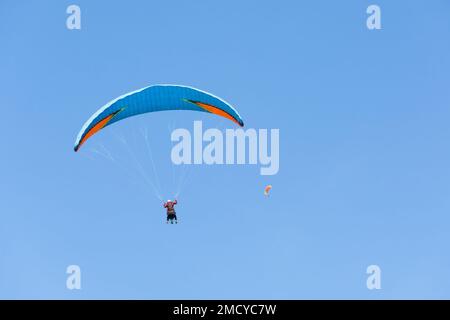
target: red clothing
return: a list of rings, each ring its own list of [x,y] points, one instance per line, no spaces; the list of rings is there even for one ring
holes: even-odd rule
[[[167,209],[167,214],[174,214],[175,212],[174,207],[177,203],[177,200],[176,200],[169,202],[165,202],[163,206]]]

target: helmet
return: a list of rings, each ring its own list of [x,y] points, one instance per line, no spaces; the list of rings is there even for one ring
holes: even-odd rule
[[[173,201],[169,199],[168,201],[167,199],[167,202],[171,202]]]

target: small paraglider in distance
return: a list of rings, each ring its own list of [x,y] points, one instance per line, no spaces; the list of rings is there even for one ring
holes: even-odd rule
[[[170,222],[172,225],[175,220],[176,225],[178,222],[175,209],[174,210],[174,206],[178,203],[177,200],[171,201],[173,200],[166,200],[168,201],[163,204],[163,207],[167,209],[167,218],[166,223],[168,224],[170,220]]]
[[[267,198],[269,195],[269,193],[272,188],[272,185],[267,185],[264,189],[264,194]]]

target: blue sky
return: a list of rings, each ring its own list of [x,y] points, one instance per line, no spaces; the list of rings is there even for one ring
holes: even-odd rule
[[[361,299],[424,298],[450,298],[450,256],[448,252],[450,215],[450,157],[449,140],[450,92],[447,87],[450,68],[450,4],[446,1],[375,1],[382,9],[382,30],[369,31],[366,27],[368,1],[128,1],[124,4],[107,1],[75,1],[82,9],[82,30],[70,31],[65,26],[69,1],[0,1],[0,105],[2,110],[0,176],[0,298],[37,298],[84,299],[100,298],[175,299],[252,298],[256,299],[351,298]],[[171,168],[169,128],[192,128],[193,120],[202,120],[205,127],[228,128],[231,123],[205,114],[170,112],[142,116],[113,125],[91,139],[80,153],[73,153],[73,143],[84,121],[103,104],[126,92],[159,82],[193,86],[213,93],[232,103],[241,113],[247,128],[280,128],[280,172],[274,176],[260,176],[258,166],[198,166],[191,168]],[[103,146],[118,158],[125,157],[117,137],[124,137],[149,170],[149,165],[139,133],[144,128],[151,134],[151,148],[166,197],[171,197],[176,181],[188,169],[189,175],[179,199],[178,212],[181,222],[178,226],[165,225],[161,204],[126,158],[121,167],[92,152]],[[67,290],[65,267],[73,264],[81,266],[82,290]],[[373,263],[382,269],[381,291],[366,289],[366,268]],[[273,185],[271,197],[263,197],[263,187],[269,183]]]

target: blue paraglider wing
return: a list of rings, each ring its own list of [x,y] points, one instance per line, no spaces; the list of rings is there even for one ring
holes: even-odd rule
[[[240,126],[244,125],[242,119],[236,110],[229,104],[223,100],[211,94],[191,87],[175,85],[153,85],[123,95],[111,101],[94,113],[88,121],[84,124],[77,137],[74,149],[76,151],[93,135],[105,127],[129,117],[145,113],[170,110],[188,110],[212,113],[229,119],[236,123]]]

